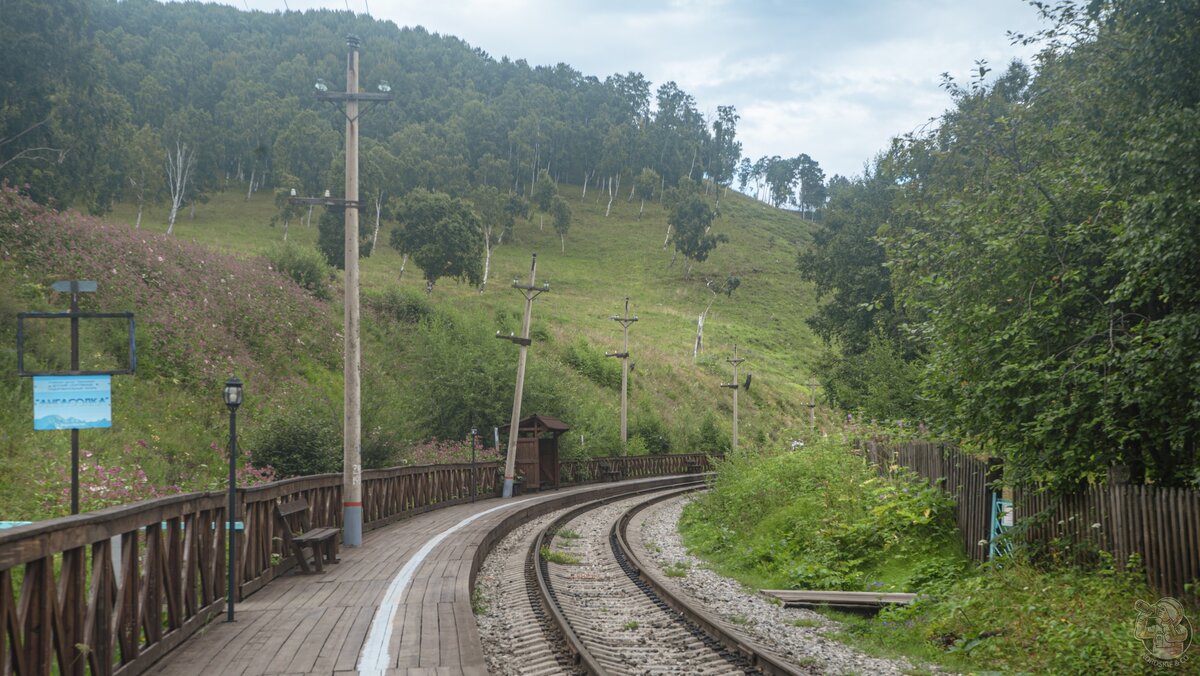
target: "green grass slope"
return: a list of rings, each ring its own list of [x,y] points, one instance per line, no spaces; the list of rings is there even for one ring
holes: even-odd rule
[[[808,378],[819,344],[804,322],[814,303],[813,293],[794,270],[795,251],[810,238],[811,223],[729,191],[713,228],[731,238],[685,279],[681,259],[671,266],[672,250],[663,248],[667,216],[656,201],[638,218],[639,202],[617,199],[606,218],[607,196],[564,184],[559,189],[574,211],[563,252],[556,232],[536,214],[517,223],[511,240],[495,250],[487,292],[443,279],[426,301],[420,272],[412,263],[401,280],[399,254],[385,245],[392,224],[384,222],[375,254],[361,263],[364,299],[397,292],[424,315],[450,316],[441,332],[446,370],[459,369],[489,380],[473,390],[491,419],[469,421],[484,426],[507,423],[516,353],[511,345],[488,339],[494,330],[518,327],[522,298],[507,286],[512,278],[527,276],[531,252],[538,252],[538,280],[551,282],[552,291],[537,300],[525,411],[567,415],[574,431],[562,440],[566,455],[614,453],[620,392],[588,369],[615,371],[618,364],[599,355],[620,348],[621,328],[608,317],[620,313],[625,296],[640,319],[631,329],[631,424],[659,425],[673,451],[688,451],[705,419],[728,435],[732,397],[717,386],[731,377],[727,359],[735,343],[755,377],[751,391],[740,399],[742,445],[775,438],[807,416]],[[146,491],[112,494],[107,500],[133,499],[167,486],[188,490],[220,482],[224,436],[218,386],[228,370],[246,379],[249,397],[242,421],[248,442],[280,420],[307,416],[327,421],[326,428],[309,436],[337,439],[327,428],[340,425],[341,380],[339,360],[340,297],[266,317],[256,304],[214,315],[212,324],[238,338],[254,324],[291,326],[288,346],[270,340],[271,330],[251,339],[244,352],[216,366],[163,366],[155,320],[180,299],[166,290],[152,297],[103,288],[94,309],[138,311],[141,369],[136,377],[115,378],[115,429],[84,432],[84,447],[96,455],[91,471],[120,465],[128,472],[145,471]],[[428,351],[438,346],[438,330],[404,321],[385,321],[364,302],[364,435],[385,442],[370,462],[385,464],[403,459],[412,443],[426,437],[413,412],[427,388],[421,380],[439,377]],[[0,385],[11,405],[0,423],[0,454],[18,470],[0,482],[0,508],[4,515],[35,517],[61,512],[59,484],[69,445],[67,433],[32,432],[30,383],[13,376],[15,356],[10,352]],[[187,249],[170,254],[191,260],[212,251],[211,266],[262,271],[269,267],[262,255],[282,241],[283,228],[270,222],[276,210],[267,191],[246,199],[243,187],[233,186],[178,219],[172,241]],[[31,265],[15,250],[0,257],[0,289],[6,299],[3,333],[12,346],[12,312],[30,309],[61,309],[67,299],[47,293],[49,283],[75,274],[65,260],[44,259]],[[135,207],[120,204],[103,221],[113,232],[146,238],[150,249],[165,230],[165,208],[147,207],[140,231],[133,231]],[[732,275],[743,281],[731,297],[715,297],[703,281]],[[702,356],[692,360],[697,317],[711,301]],[[288,239],[301,244],[316,243],[316,214],[311,228],[293,221]],[[191,286],[185,271],[165,278],[182,287]],[[278,275],[266,284],[285,287],[290,281]],[[461,333],[461,363],[453,363]],[[251,317],[240,329],[238,312]],[[294,323],[286,312],[302,312]],[[225,334],[198,337],[215,341]]]
[[[429,298],[434,305],[520,313],[520,296],[507,288],[513,277],[527,278],[531,252],[539,254],[538,280],[550,282],[553,290],[535,303],[534,319],[551,330],[559,347],[582,338],[603,351],[620,348],[620,326],[608,318],[621,312],[624,297],[631,297],[631,312],[641,317],[630,333],[637,385],[658,399],[673,399],[711,387],[711,405],[724,398],[715,387],[730,377],[727,359],[735,342],[756,379],[750,395],[751,406],[766,408],[784,426],[797,415],[820,344],[804,322],[815,302],[812,286],[802,282],[795,270],[795,251],[810,239],[812,224],[793,214],[728,191],[713,230],[727,234],[731,242],[721,246],[685,280],[681,258],[671,267],[672,250],[663,248],[667,215],[657,202],[646,203],[644,216],[638,220],[639,200],[616,199],[606,219],[607,195],[591,189],[585,199],[579,186],[561,185],[560,191],[572,208],[573,218],[563,251],[548,219],[539,229],[540,214],[534,212],[529,221],[518,221],[512,239],[495,250],[487,293],[443,279]],[[244,191],[230,190],[197,207],[195,220],[182,211],[174,235],[238,255],[261,253],[282,239],[282,227],[269,225],[275,210],[266,192],[245,201]],[[364,292],[394,287],[424,291],[419,269],[411,263],[400,280],[401,256],[385,244],[393,223],[383,223],[375,255],[362,261],[361,275]],[[704,354],[693,364],[692,349],[698,316],[714,297],[703,281],[733,274],[743,282],[731,298],[717,297],[706,321]],[[143,218],[143,229],[165,232],[165,208],[149,208]],[[291,223],[289,240],[313,244],[316,240],[315,214],[312,227]],[[119,205],[105,220],[132,224],[136,215],[131,205]]]

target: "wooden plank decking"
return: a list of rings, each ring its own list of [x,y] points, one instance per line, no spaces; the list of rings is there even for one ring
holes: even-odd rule
[[[487,673],[470,599],[470,572],[476,551],[492,529],[518,510],[568,495],[581,496],[615,486],[607,484],[546,492],[530,499],[491,499],[432,511],[365,534],[363,547],[342,549],[340,563],[327,567],[323,575],[289,575],[274,580],[236,606],[234,624],[218,619],[149,669],[153,673],[171,676],[290,674],[355,674],[372,625],[383,628],[390,613],[379,610],[389,586],[409,561],[431,540],[473,515],[507,504],[459,529],[430,550],[414,571],[410,583],[400,599],[386,643],[387,667],[379,671],[365,669],[360,673],[481,675]],[[626,482],[632,484],[658,482],[661,478]]]

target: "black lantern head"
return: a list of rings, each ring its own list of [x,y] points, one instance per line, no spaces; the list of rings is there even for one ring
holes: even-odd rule
[[[243,384],[236,376],[232,376],[226,381],[223,392],[224,401],[231,411],[236,410],[243,400]]]

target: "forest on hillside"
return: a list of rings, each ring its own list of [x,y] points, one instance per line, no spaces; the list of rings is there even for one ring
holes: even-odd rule
[[[813,159],[762,158],[739,168],[742,147],[736,139],[737,112],[733,105],[718,106],[713,119],[705,119],[692,96],[670,81],[655,87],[640,73],[587,76],[564,63],[534,67],[522,60],[496,59],[458,39],[342,11],[263,13],[197,3],[161,3],[150,0],[65,0],[53,3],[6,1],[0,44],[0,177],[27,188],[32,197],[103,214],[114,201],[159,202],[173,198],[164,169],[164,155],[192,169],[181,201],[189,204],[237,181],[252,191],[279,186],[312,196],[341,186],[340,114],[316,99],[316,84],[336,91],[344,87],[346,35],[362,39],[361,89],[391,88],[396,100],[370,109],[362,118],[362,191],[367,197],[395,197],[421,187],[458,196],[481,184],[528,195],[542,170],[555,180],[611,191],[633,191],[637,174],[648,168],[658,180],[655,193],[685,177],[727,187],[739,172],[742,183],[771,187],[773,201],[817,208],[816,193],[801,201],[798,169],[803,165],[809,190],[824,177]]]
[[[942,434],[967,440],[982,451],[1005,459],[1010,479],[1042,481],[1066,491],[1089,479],[1103,480],[1111,469],[1137,483],[1200,486],[1200,178],[1200,2],[1111,1],[1036,3],[1047,20],[1043,32],[1018,38],[1043,47],[1034,62],[997,68],[981,63],[969,82],[944,81],[954,105],[929,129],[897,137],[864,177],[829,186],[830,198],[814,247],[799,257],[800,270],[828,301],[809,322],[837,350],[823,367],[823,383],[838,405],[882,418],[925,418]]]

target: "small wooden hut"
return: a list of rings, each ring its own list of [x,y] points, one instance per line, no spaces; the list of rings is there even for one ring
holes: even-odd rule
[[[518,427],[518,437],[515,464],[518,474],[524,476],[524,486],[526,490],[539,490],[547,488],[557,488],[559,484],[559,451],[557,441],[558,437],[570,429],[565,424],[556,418],[540,415],[532,415],[521,420]],[[500,429],[507,432],[511,426],[505,426]]]

